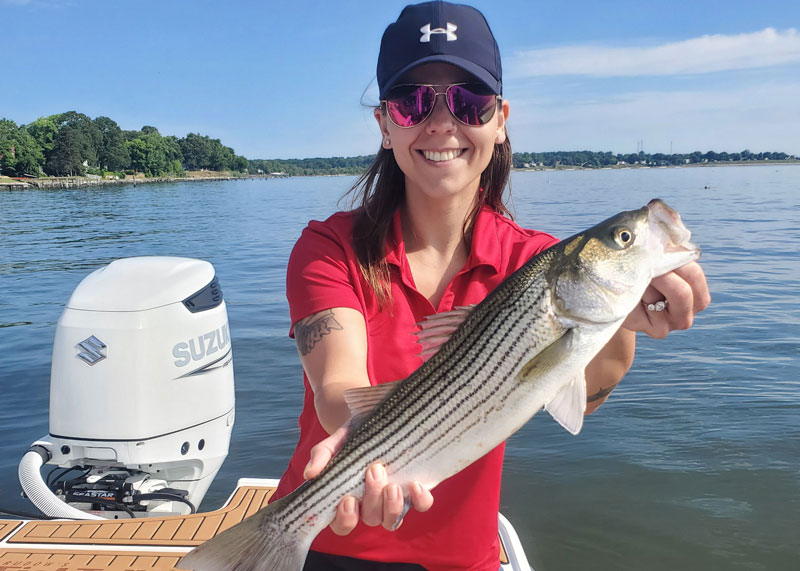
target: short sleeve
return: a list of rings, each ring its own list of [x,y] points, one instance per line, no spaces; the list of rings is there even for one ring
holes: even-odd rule
[[[345,242],[346,239],[329,224],[313,221],[304,230],[294,247],[290,256],[287,269],[286,291],[292,325],[289,335],[293,337],[293,327],[296,322],[314,313],[335,307],[350,307],[363,312],[354,281],[358,277],[353,275],[354,263],[352,248]]]

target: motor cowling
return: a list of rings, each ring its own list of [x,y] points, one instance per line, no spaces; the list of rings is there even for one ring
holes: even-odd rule
[[[117,260],[88,275],[75,290],[57,324],[53,352],[50,393],[50,436],[52,462],[62,467],[122,468],[165,482],[164,487],[187,491],[190,502],[197,506],[226,457],[234,418],[234,385],[231,341],[225,302],[212,265],[206,261],[174,257],[137,257]]]

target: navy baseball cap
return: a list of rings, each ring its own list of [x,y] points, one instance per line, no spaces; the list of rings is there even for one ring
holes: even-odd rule
[[[473,7],[441,1],[436,1],[406,6],[396,21],[388,26],[383,34],[377,67],[377,79],[381,99],[385,98],[388,92],[405,74],[418,65],[431,62],[442,62],[454,65],[473,75],[497,95],[502,95],[502,72],[499,48],[483,14]]]

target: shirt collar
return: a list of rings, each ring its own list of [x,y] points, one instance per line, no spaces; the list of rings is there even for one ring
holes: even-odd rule
[[[500,272],[501,247],[498,235],[497,220],[498,214],[484,204],[478,213],[473,228],[470,254],[462,271],[467,271],[480,266],[489,266],[496,272]],[[393,216],[392,225],[385,248],[387,263],[398,267],[403,275],[410,274],[402,231],[401,209],[397,208]]]

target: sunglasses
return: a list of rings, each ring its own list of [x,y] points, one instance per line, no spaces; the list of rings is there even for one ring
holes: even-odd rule
[[[386,99],[382,101],[389,119],[398,127],[407,128],[419,125],[431,115],[438,95],[444,95],[447,106],[454,118],[464,125],[479,126],[488,123],[494,115],[499,97],[483,85],[462,83],[446,86],[445,91],[436,91],[437,86],[420,84],[398,85],[391,89]]]

